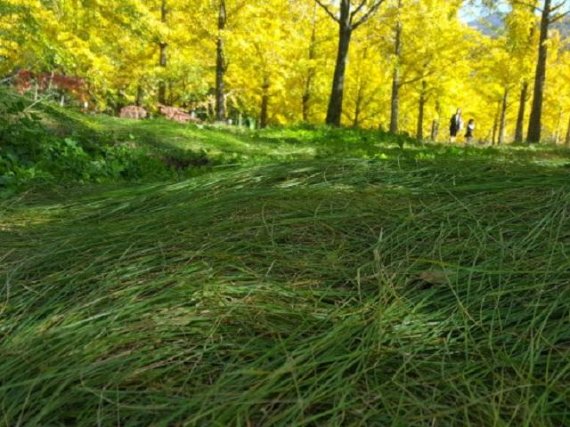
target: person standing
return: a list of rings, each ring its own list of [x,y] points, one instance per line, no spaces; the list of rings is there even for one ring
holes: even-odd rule
[[[462,130],[463,126],[462,113],[461,109],[458,108],[456,113],[451,117],[450,124],[450,138],[451,142],[455,142],[456,140],[457,134]]]
[[[475,127],[475,123],[474,119],[470,119],[467,124],[466,129],[465,140],[467,144],[469,144],[473,141]]]

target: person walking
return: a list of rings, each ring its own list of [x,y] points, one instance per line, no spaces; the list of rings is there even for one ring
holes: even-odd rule
[[[467,144],[470,144],[473,140],[474,137],[475,123],[474,119],[470,119],[467,124],[466,129],[465,140]]]
[[[455,114],[451,117],[450,124],[450,141],[455,143],[458,132],[460,132],[463,128],[462,112],[460,108],[458,108]]]

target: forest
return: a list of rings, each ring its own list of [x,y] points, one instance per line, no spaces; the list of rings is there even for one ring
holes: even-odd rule
[[[231,121],[236,124],[254,120],[259,127],[300,123],[326,123],[401,132],[419,138],[446,141],[449,116],[462,107],[465,117],[476,120],[478,140],[496,144],[529,141],[570,142],[570,54],[568,49],[569,23],[565,1],[514,0],[503,3],[487,0],[476,17],[461,13],[470,3],[459,0],[391,0],[330,2],[309,0],[222,1],[204,0],[138,0],[76,1],[1,0],[0,5],[0,75],[13,78],[13,83],[21,93],[55,91],[62,102],[80,104],[85,110],[117,114],[125,105],[139,105],[156,112],[159,104],[177,106],[196,112],[204,120]]]
[[[0,426],[229,426],[558,427],[570,425],[570,1],[559,0],[0,0]]]

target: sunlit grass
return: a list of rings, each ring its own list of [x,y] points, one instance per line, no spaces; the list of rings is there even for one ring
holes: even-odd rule
[[[570,147],[547,145],[515,145],[493,146],[474,144],[467,146],[462,143],[420,143],[406,136],[395,136],[377,130],[338,129],[321,126],[304,126],[251,130],[234,126],[208,125],[186,125],[160,119],[135,121],[105,116],[87,116],[51,107],[57,114],[57,122],[64,132],[98,143],[127,144],[148,148],[160,155],[167,152],[175,156],[183,156],[185,152],[204,152],[214,164],[259,164],[278,161],[304,160],[316,158],[342,158],[393,159],[422,161],[445,157],[451,159],[492,159],[496,163],[503,162],[547,166],[565,166],[569,164]]]

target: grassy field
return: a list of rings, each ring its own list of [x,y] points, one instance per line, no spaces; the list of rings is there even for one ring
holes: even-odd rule
[[[548,147],[465,148],[415,143],[375,132],[293,128],[254,132],[186,127],[160,121],[132,122],[87,117],[82,128],[63,129],[118,143],[144,145],[159,150],[202,150],[212,162],[198,177],[33,190],[0,200],[0,425],[112,425],[319,426],[323,425],[432,426],[570,426],[570,156],[567,150]]]

